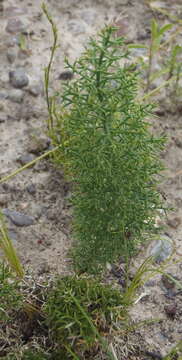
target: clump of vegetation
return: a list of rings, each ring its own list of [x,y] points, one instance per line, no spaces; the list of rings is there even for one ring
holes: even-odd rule
[[[117,27],[107,26],[100,33],[97,40],[91,39],[83,55],[73,65],[66,60],[67,67],[77,76],[74,81],[65,84],[63,92],[57,94],[61,104],[61,108],[49,105],[51,117],[50,135],[55,143],[60,149],[57,161],[64,165],[65,172],[73,183],[73,193],[71,201],[73,206],[73,236],[75,240],[75,247],[73,254],[76,267],[80,270],[91,272],[107,262],[113,261],[120,255],[130,256],[138,243],[144,240],[144,234],[153,231],[156,212],[162,206],[159,194],[157,190],[158,175],[162,168],[158,153],[163,149],[164,139],[155,137],[149,132],[149,124],[146,119],[152,114],[152,106],[136,102],[138,73],[134,71],[133,66],[126,63],[128,53],[125,48],[123,38],[116,38]],[[46,76],[47,86],[49,80]]]
[[[11,318],[12,312],[17,311],[22,307],[23,299],[23,297],[19,290],[19,281],[14,277],[13,276],[12,272],[9,267],[4,263],[0,263],[0,323]]]
[[[36,300],[36,306],[30,303],[30,294],[32,290],[26,282],[23,290],[18,287],[10,272],[8,277],[11,281],[11,285],[8,285],[4,282],[0,283],[1,289],[1,305],[0,312],[1,318],[0,323],[1,343],[3,359],[10,360],[18,359],[25,360],[58,359],[62,358],[67,359],[93,359],[97,354],[101,352],[105,354],[106,358],[113,360],[115,359],[109,345],[112,342],[115,331],[119,329],[119,325],[121,320],[125,327],[127,323],[127,304],[123,295],[119,290],[113,289],[110,285],[101,284],[99,280],[95,280],[88,278],[81,278],[74,276],[70,276],[55,279],[53,283],[42,287],[39,285],[34,284],[34,290],[36,297],[32,292],[32,299]],[[2,316],[7,311],[6,317]]]
[[[107,285],[102,285],[99,281],[86,278],[69,277],[58,279],[54,287],[51,291],[45,306],[46,322],[50,330],[52,339],[59,344],[60,351],[62,351],[62,356],[70,353],[73,359],[85,358],[84,355],[86,352],[91,355],[98,352],[100,344],[108,354],[109,358],[114,358],[109,352],[107,343],[104,338],[112,335],[112,329],[114,328],[119,317],[126,320],[126,307],[124,303],[123,297],[120,292]]]

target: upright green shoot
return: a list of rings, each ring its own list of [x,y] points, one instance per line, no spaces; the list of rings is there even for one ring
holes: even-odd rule
[[[15,249],[9,236],[4,222],[2,213],[0,213],[0,247],[3,251],[5,256],[5,258],[8,262],[10,267],[11,267],[12,271],[14,271],[19,278],[23,278],[24,276],[24,272],[20,261],[16,253]]]
[[[148,91],[150,86],[151,80],[151,75],[153,68],[153,64],[154,58],[158,52],[159,50],[162,38],[162,37],[166,31],[167,31],[172,28],[172,24],[166,24],[162,27],[160,29],[157,23],[154,19],[152,19],[151,26],[151,40],[149,50],[149,61],[147,77],[147,82],[146,91]]]
[[[45,69],[45,88],[47,105],[50,118],[48,120],[47,127],[50,132],[53,126],[54,116],[54,111],[55,105],[54,101],[55,99],[53,95],[52,98],[49,94],[49,88],[50,76],[50,72],[52,64],[54,57],[55,52],[57,48],[58,37],[57,34],[57,28],[53,21],[51,16],[48,11],[46,6],[43,2],[42,7],[42,9],[46,16],[48,20],[51,25],[53,34],[53,44],[52,48],[51,55],[48,66]]]
[[[75,80],[65,84],[62,94],[57,94],[61,99],[61,107],[56,109],[57,116],[54,117],[54,126],[50,133],[55,145],[60,146],[60,137],[61,141],[60,154],[57,159],[63,162],[64,168],[73,184],[73,195],[71,200],[73,207],[73,236],[75,240],[75,249],[73,253],[76,267],[82,271],[94,271],[107,261],[112,261],[123,253],[129,257],[137,244],[142,238],[143,234],[153,228],[156,210],[162,207],[157,188],[157,176],[162,168],[158,155],[164,144],[164,139],[154,137],[149,131],[149,124],[144,119],[151,114],[152,106],[139,104],[135,100],[137,92],[137,73],[133,71],[133,66],[121,66],[119,61],[127,59],[128,53],[125,49],[123,39],[115,36],[117,29],[111,26],[106,26],[100,33],[97,40],[91,38],[88,47],[80,58],[72,64],[66,59],[66,67],[75,74]]]

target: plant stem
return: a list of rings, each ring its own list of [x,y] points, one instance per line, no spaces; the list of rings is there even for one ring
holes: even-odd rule
[[[149,66],[147,75],[147,79],[146,92],[148,92],[150,85],[150,79],[152,68],[152,64],[153,54],[152,50],[153,46],[153,41],[151,38],[151,42],[149,50]]]
[[[52,153],[53,153],[60,148],[60,146],[56,146],[56,147],[50,150],[33,160],[25,165],[19,169],[16,170],[7,176],[2,178],[1,180],[0,178],[0,184],[5,182],[15,176],[19,173],[30,167],[36,163],[37,161],[41,160],[46,157],[50,155]]]
[[[106,341],[102,338],[97,329],[93,324],[92,320],[89,317],[83,308],[80,304],[76,297],[74,295],[70,294],[70,295],[72,299],[75,303],[76,305],[83,315],[87,320],[96,337],[98,338],[102,345],[104,350],[108,355],[110,359],[111,360],[116,360],[116,359],[113,354],[108,348],[108,345]]]
[[[45,86],[46,100],[49,114],[50,118],[50,122],[48,119],[48,130],[51,130],[53,127],[53,118],[54,120],[52,108],[53,102],[53,97],[50,97],[49,94],[49,88],[50,76],[50,72],[52,65],[52,64],[54,57],[55,52],[57,48],[58,35],[57,34],[57,28],[52,19],[46,7],[45,3],[43,3],[42,6],[43,11],[51,25],[53,34],[53,46],[52,46],[50,59],[48,65],[45,69]]]

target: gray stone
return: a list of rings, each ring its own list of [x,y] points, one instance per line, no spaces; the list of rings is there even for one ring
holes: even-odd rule
[[[3,99],[3,100],[8,98],[8,93],[6,92],[0,92],[0,100]]]
[[[0,114],[0,123],[2,123],[6,121],[7,120],[7,116],[3,114]]]
[[[15,61],[17,54],[17,50],[13,48],[9,48],[6,55],[8,60],[11,64]]]
[[[36,192],[36,188],[35,184],[31,183],[33,184],[29,184],[26,188],[26,190],[27,190],[29,194],[34,195]]]
[[[10,219],[13,224],[20,227],[33,225],[35,221],[36,220],[32,217],[19,212],[12,210],[8,210],[10,209],[6,208],[2,210],[2,213],[9,219]]]
[[[18,240],[17,242],[18,237],[16,232],[13,231],[15,230],[8,230],[8,235],[10,239],[12,244],[14,247],[18,247]]]
[[[25,30],[25,26],[20,19],[16,18],[10,18],[7,23],[6,30],[8,32],[13,34],[14,33],[19,33]]]
[[[154,257],[156,262],[156,263],[160,263],[164,261],[171,255],[172,255],[173,249],[173,243],[171,239],[167,236],[163,235],[161,238],[161,239],[155,241],[150,249],[149,253],[150,253],[149,255]]]
[[[28,77],[24,69],[23,68],[19,68],[17,69],[9,72],[9,79],[11,84],[16,88],[20,88],[20,89],[28,85],[29,81]]]
[[[181,220],[180,217],[176,216],[177,217],[172,217],[167,219],[167,224],[171,227],[175,229],[179,227],[178,226],[181,224]]]
[[[10,201],[10,197],[6,194],[0,194],[0,206],[7,206],[8,202]]]
[[[13,242],[16,241],[17,243],[17,233],[15,231],[11,230],[9,230],[8,233],[8,235]]]
[[[181,134],[178,134],[178,137],[176,137],[175,136],[174,141],[177,147],[182,148],[182,139]]]
[[[22,103],[24,96],[24,92],[20,89],[13,89],[9,91],[9,93],[8,97],[12,102],[21,103]]]
[[[33,83],[31,86],[30,85],[28,90],[30,94],[36,97],[42,94],[43,94],[43,87],[42,83]]]
[[[32,154],[24,154],[20,156],[17,160],[21,165],[25,165],[30,162],[34,160],[35,158],[36,157]]]
[[[16,45],[19,45],[20,41],[18,36],[14,36],[10,38],[6,41],[6,42],[7,47],[12,47]]]
[[[33,215],[35,219],[39,219],[42,215],[44,211],[43,212],[43,207],[40,205],[35,203],[33,204],[32,204],[31,208],[31,212]]]

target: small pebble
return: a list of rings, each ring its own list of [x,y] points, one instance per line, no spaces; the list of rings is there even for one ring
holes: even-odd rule
[[[36,157],[32,154],[24,154],[20,156],[17,160],[17,163],[18,161],[21,165],[25,165],[30,162],[34,160],[35,158]]]
[[[173,282],[169,277],[167,277],[164,273],[161,278],[161,280],[166,289],[173,289],[175,286],[174,280]],[[172,276],[171,274],[168,275]]]
[[[8,99],[12,101],[13,102],[18,103],[22,103],[24,96],[24,92],[20,89],[11,89],[9,92]]]
[[[174,304],[166,305],[165,304],[164,309],[166,313],[169,317],[174,318],[176,314],[177,311],[177,307],[176,303],[172,303]]]
[[[35,184],[31,183],[33,184],[29,184],[26,188],[26,190],[30,193],[28,194],[35,195],[36,193],[36,188]]]
[[[35,97],[39,96],[39,95],[43,94],[44,90],[43,84],[40,82],[33,82],[29,87],[28,92],[29,90],[29,93]]]
[[[181,219],[178,217],[174,217],[172,218],[168,218],[167,223],[169,226],[175,229],[181,224]]]
[[[17,50],[13,48],[9,48],[7,51],[6,55],[9,62],[11,64],[15,61],[17,54]]]
[[[14,36],[10,38],[6,41],[7,48],[8,47],[14,47],[15,45],[19,45],[19,37],[18,36]]]
[[[7,23],[6,30],[8,32],[14,34],[12,33],[17,33],[21,32],[25,30],[25,26],[20,19],[16,18],[10,18]]]
[[[33,217],[29,216],[19,212],[12,210],[8,210],[10,209],[6,208],[2,210],[2,212],[5,216],[11,220],[14,225],[19,226],[29,226],[34,224],[35,220]]]
[[[50,270],[50,268],[47,262],[46,261],[42,263],[39,265],[38,271],[38,275],[43,275],[41,274],[48,273]]]
[[[172,255],[173,249],[173,244],[171,239],[167,236],[163,235],[160,239],[153,242],[153,246],[151,247],[149,252],[149,256],[153,256],[155,259],[156,263],[160,263],[164,261],[171,255]]]
[[[0,206],[7,206],[8,202],[10,201],[10,197],[6,194],[0,194]]]
[[[34,203],[33,203],[31,207],[31,212],[33,215],[33,216],[36,220],[40,218],[42,216],[43,212],[43,207],[41,205]]]
[[[29,81],[28,77],[24,69],[23,68],[19,68],[17,69],[9,72],[9,79],[11,84],[16,88],[20,88],[20,89],[28,85]]]
[[[0,123],[6,122],[7,118],[7,115],[1,114],[0,115]]]
[[[13,230],[8,230],[8,235],[12,241],[17,241],[17,237],[18,239],[17,234],[14,230]]]
[[[177,147],[182,148],[182,140],[181,135],[179,138],[179,136],[175,138],[174,139],[175,143]]]
[[[8,98],[8,93],[6,92],[0,92],[0,100],[3,99],[3,100]],[[2,109],[1,108],[1,110],[2,110]]]

